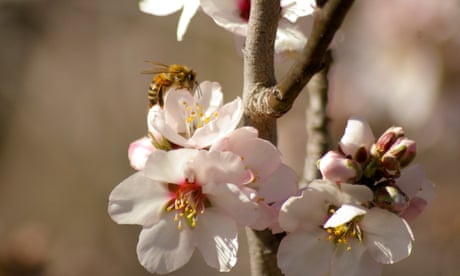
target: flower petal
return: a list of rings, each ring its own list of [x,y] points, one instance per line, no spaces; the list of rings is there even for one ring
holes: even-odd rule
[[[218,82],[202,81],[199,86],[196,94],[195,92],[195,98],[198,103],[204,110],[206,112],[206,116],[209,116],[219,109],[223,104],[223,95],[221,86]],[[198,94],[201,93],[201,95]]]
[[[281,242],[278,251],[278,266],[286,276],[322,275],[326,275],[326,273],[330,271],[331,260],[334,252],[334,245],[327,240],[327,232],[320,229],[318,229],[311,233],[303,232],[296,232],[288,234]]]
[[[180,231],[177,227],[177,224],[173,220],[174,215],[171,213],[167,213],[165,217],[152,227],[148,228],[143,228],[140,234],[137,246],[137,252],[139,261],[149,272],[161,274],[166,274],[178,269],[188,262],[193,252],[195,247],[192,230],[188,227],[183,227]]]
[[[425,175],[423,170],[421,166],[417,164],[409,166],[401,171],[401,176],[397,180],[396,184],[404,193],[409,199],[413,198],[417,193],[420,189],[425,180]]]
[[[233,33],[244,36],[246,35],[247,28],[247,24],[239,15],[238,5],[237,1],[206,0],[201,0],[201,6],[204,12],[213,19],[216,24],[221,27]]]
[[[191,20],[191,19],[196,13],[200,5],[200,0],[185,0],[183,5],[183,10],[178,23],[177,34],[177,39],[178,41],[182,41],[184,35]]]
[[[233,184],[224,184],[213,187],[215,188],[208,195],[208,197],[211,202],[211,205],[219,208],[236,220],[239,225],[246,226],[250,225],[253,223],[264,215],[255,202],[251,201],[247,194],[242,191],[239,187]],[[266,220],[265,227],[267,227],[270,221]]]
[[[288,232],[293,232],[299,229],[302,229],[308,231],[319,228],[324,222],[327,213],[327,209],[332,202],[329,194],[328,193],[307,187],[300,195],[291,197],[282,205],[279,216],[279,222],[281,227]]]
[[[339,145],[341,150],[348,156],[354,157],[356,152],[359,147],[364,146],[368,151],[375,140],[375,138],[369,125],[366,121],[357,117],[351,117],[348,121],[345,130],[344,134],[341,139]]]
[[[184,4],[184,0],[170,0],[166,1],[162,0],[141,0],[139,3],[139,8],[142,12],[147,13],[158,16],[163,16],[171,14],[181,9]]]
[[[247,127],[241,127],[236,129],[232,132],[226,137],[222,139],[211,145],[210,151],[230,151],[235,153],[238,151],[234,149],[234,145],[242,143],[251,139],[257,138],[258,132],[256,128],[245,126]]]
[[[205,212],[201,215],[196,227],[194,230],[197,234],[197,246],[201,253],[206,263],[210,266],[217,269],[221,272],[227,272],[236,264],[237,258],[238,243],[237,236],[238,230],[235,221],[225,215],[220,213],[214,208],[207,208]]]
[[[152,143],[148,137],[143,137],[133,142],[129,145],[128,152],[128,157],[130,161],[130,165],[136,170],[140,170],[144,169],[145,165],[146,162],[151,153],[155,150],[155,148],[152,144]]]
[[[169,152],[158,150],[153,152],[147,161],[144,171],[144,175],[154,180],[159,181],[165,183],[175,183],[177,184],[182,183],[185,178],[185,165],[189,163],[199,152],[199,150],[193,149],[176,149],[178,150],[167,151]]]
[[[259,187],[259,196],[263,198],[265,203],[270,204],[278,201],[287,199],[288,197],[293,195],[297,193],[298,189],[297,184],[297,177],[294,171],[291,168],[281,163],[277,170],[270,175],[270,177],[258,185]]]
[[[379,208],[371,208],[359,224],[363,230],[364,236],[364,241],[366,244],[372,257],[378,262],[384,264],[389,264],[397,262],[409,256],[412,249],[412,242],[414,239],[411,229],[405,220],[390,212]]]
[[[196,180],[203,186],[203,193],[209,193],[213,186],[228,183],[232,183],[240,185],[246,182],[250,177],[249,172],[245,169],[240,157],[230,152],[221,152],[215,151],[211,152],[204,150],[200,150],[196,155],[192,162],[187,164],[188,168],[194,172]]]
[[[171,142],[180,145],[184,145],[188,142],[185,138],[178,133],[183,128],[185,128],[185,123],[184,126],[180,125],[178,121],[171,122],[170,118],[168,123],[165,112],[166,111],[154,109],[155,106],[150,109],[147,117],[148,119],[148,125],[149,131],[161,134],[164,137]]]
[[[204,148],[207,147],[226,136],[230,133],[236,128],[240,121],[243,114],[243,109],[241,100],[238,96],[235,100],[226,104],[220,108],[218,117],[208,123],[202,127],[196,130],[191,139],[195,145],[200,148]]]
[[[382,268],[382,264],[378,263],[368,254],[367,249],[363,244],[356,240],[349,240],[346,245],[339,245],[336,250],[331,264],[331,276],[352,276],[361,275],[365,276],[372,275],[380,275]],[[345,249],[349,245],[350,250]]]
[[[163,185],[144,176],[141,171],[130,176],[113,189],[109,197],[109,203],[108,210],[109,214],[114,221],[121,224],[139,224],[145,226],[149,226],[157,222],[169,197],[168,191]]]
[[[333,215],[327,220],[323,227],[324,228],[336,227],[346,223],[350,221],[355,217],[364,215],[368,212],[365,208],[358,206],[347,204],[343,204],[339,209],[335,211]]]

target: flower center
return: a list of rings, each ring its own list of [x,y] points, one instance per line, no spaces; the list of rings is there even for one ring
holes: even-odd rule
[[[185,134],[186,138],[191,138],[194,133],[197,129],[202,127],[218,117],[218,112],[216,111],[212,113],[206,112],[200,104],[196,103],[195,102],[195,106],[189,105],[186,100],[182,104],[184,105],[186,132]]]
[[[250,12],[251,2],[250,0],[239,0],[238,3],[238,9],[240,18],[244,20],[243,21],[247,22],[249,19]]]
[[[185,183],[177,185],[178,184],[168,184],[168,188],[171,193],[172,197],[168,202],[165,207],[165,211],[170,212],[175,212],[174,220],[178,225],[178,229],[181,230],[184,222],[192,228],[196,227],[197,222],[199,214],[203,214],[206,207],[210,207],[211,205],[205,194],[202,193],[202,189],[200,185],[195,182],[190,182],[186,179]]]
[[[348,222],[338,226],[334,227],[326,228],[328,235],[328,240],[333,242],[336,245],[342,244],[346,245],[346,250],[349,251],[351,250],[351,246],[348,243],[349,239],[356,239],[361,242],[363,239],[363,233],[358,223],[361,220],[362,216],[357,216]],[[331,205],[328,210],[329,217],[333,215],[337,211],[337,207]]]

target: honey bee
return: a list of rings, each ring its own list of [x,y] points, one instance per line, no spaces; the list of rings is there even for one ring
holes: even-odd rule
[[[164,98],[167,90],[172,87],[179,88],[185,88],[191,91],[195,90],[198,86],[196,79],[196,73],[191,69],[185,66],[176,64],[168,65],[163,64],[150,61],[146,61],[158,66],[155,69],[142,72],[148,74],[154,74],[153,79],[149,86],[148,95],[149,107],[158,104],[163,108],[164,102]]]

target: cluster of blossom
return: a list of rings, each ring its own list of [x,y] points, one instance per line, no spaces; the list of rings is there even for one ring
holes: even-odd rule
[[[415,156],[415,142],[406,138],[401,127],[391,127],[375,141],[372,131],[366,122],[358,118],[351,118],[348,122],[345,132],[340,141],[338,151],[330,151],[319,160],[318,166],[323,176],[323,180],[314,180],[297,196],[292,197],[283,204],[279,216],[279,224],[288,234],[281,242],[278,253],[278,265],[286,275],[302,275],[308,270],[310,275],[379,275],[383,264],[391,264],[409,256],[414,238],[408,222],[421,213],[434,194],[434,184],[425,178],[422,169],[417,165],[408,166]]]
[[[139,5],[140,11],[158,16],[162,16],[171,14],[182,9],[182,13],[179,20],[177,31],[177,40],[181,41],[186,31],[191,20],[200,7],[204,12],[212,18],[217,25],[235,34],[239,45],[242,45],[247,31],[251,0],[171,0],[167,1],[161,0],[140,0]],[[280,16],[277,33],[275,41],[275,49],[276,53],[286,56],[293,56],[303,48],[307,41],[307,35],[311,26],[311,15],[316,4],[316,0],[280,0]]]
[[[123,181],[111,192],[109,200],[109,214],[116,223],[142,225],[137,250],[139,261],[148,271],[163,274],[176,270],[188,262],[195,248],[200,251],[206,263],[220,271],[229,271],[236,263],[238,246],[237,233],[239,227],[244,226],[259,230],[269,228],[280,232],[277,217],[281,204],[289,197],[297,193],[297,181],[295,173],[281,162],[281,155],[277,148],[267,141],[259,138],[256,129],[249,127],[237,128],[243,113],[242,100],[238,98],[224,105],[220,84],[207,81],[200,84],[194,96],[188,89],[171,88],[166,94],[163,107],[156,105],[149,110],[148,117],[149,135],[130,144],[128,153],[132,166],[139,171]]]

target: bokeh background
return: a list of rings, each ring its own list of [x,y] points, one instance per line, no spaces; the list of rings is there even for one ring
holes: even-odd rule
[[[140,13],[136,1],[105,0],[0,0],[0,275],[94,276],[151,275],[138,264],[135,249],[140,226],[115,225],[107,214],[108,195],[115,185],[133,172],[127,160],[127,147],[130,142],[144,135],[146,130],[146,92],[151,76],[139,73],[152,67],[145,60],[189,65],[197,71],[199,79],[221,82],[227,101],[240,94],[242,87],[242,59],[236,48],[233,36],[215,25],[210,18],[199,12],[192,22],[183,42],[177,42],[175,33],[179,13],[165,17],[156,17]],[[413,254],[404,261],[384,268],[384,275],[460,275],[460,229],[460,186],[459,181],[460,135],[460,4],[458,0],[433,1],[429,0],[367,0],[356,2],[343,27],[334,40],[335,62],[330,74],[331,88],[329,109],[332,142],[339,140],[348,116],[356,114],[368,119],[377,135],[391,125],[403,125],[409,137],[417,141],[418,151],[416,162],[422,164],[428,177],[437,184],[436,196],[426,212],[412,224],[416,240]],[[279,145],[285,160],[301,175],[303,163],[306,94],[302,94],[289,114],[279,120]],[[190,263],[171,275],[216,275],[215,271],[208,269],[197,252]],[[242,231],[238,264],[228,275],[248,275],[248,255]],[[289,61],[277,66],[278,75],[282,75],[289,66]]]

